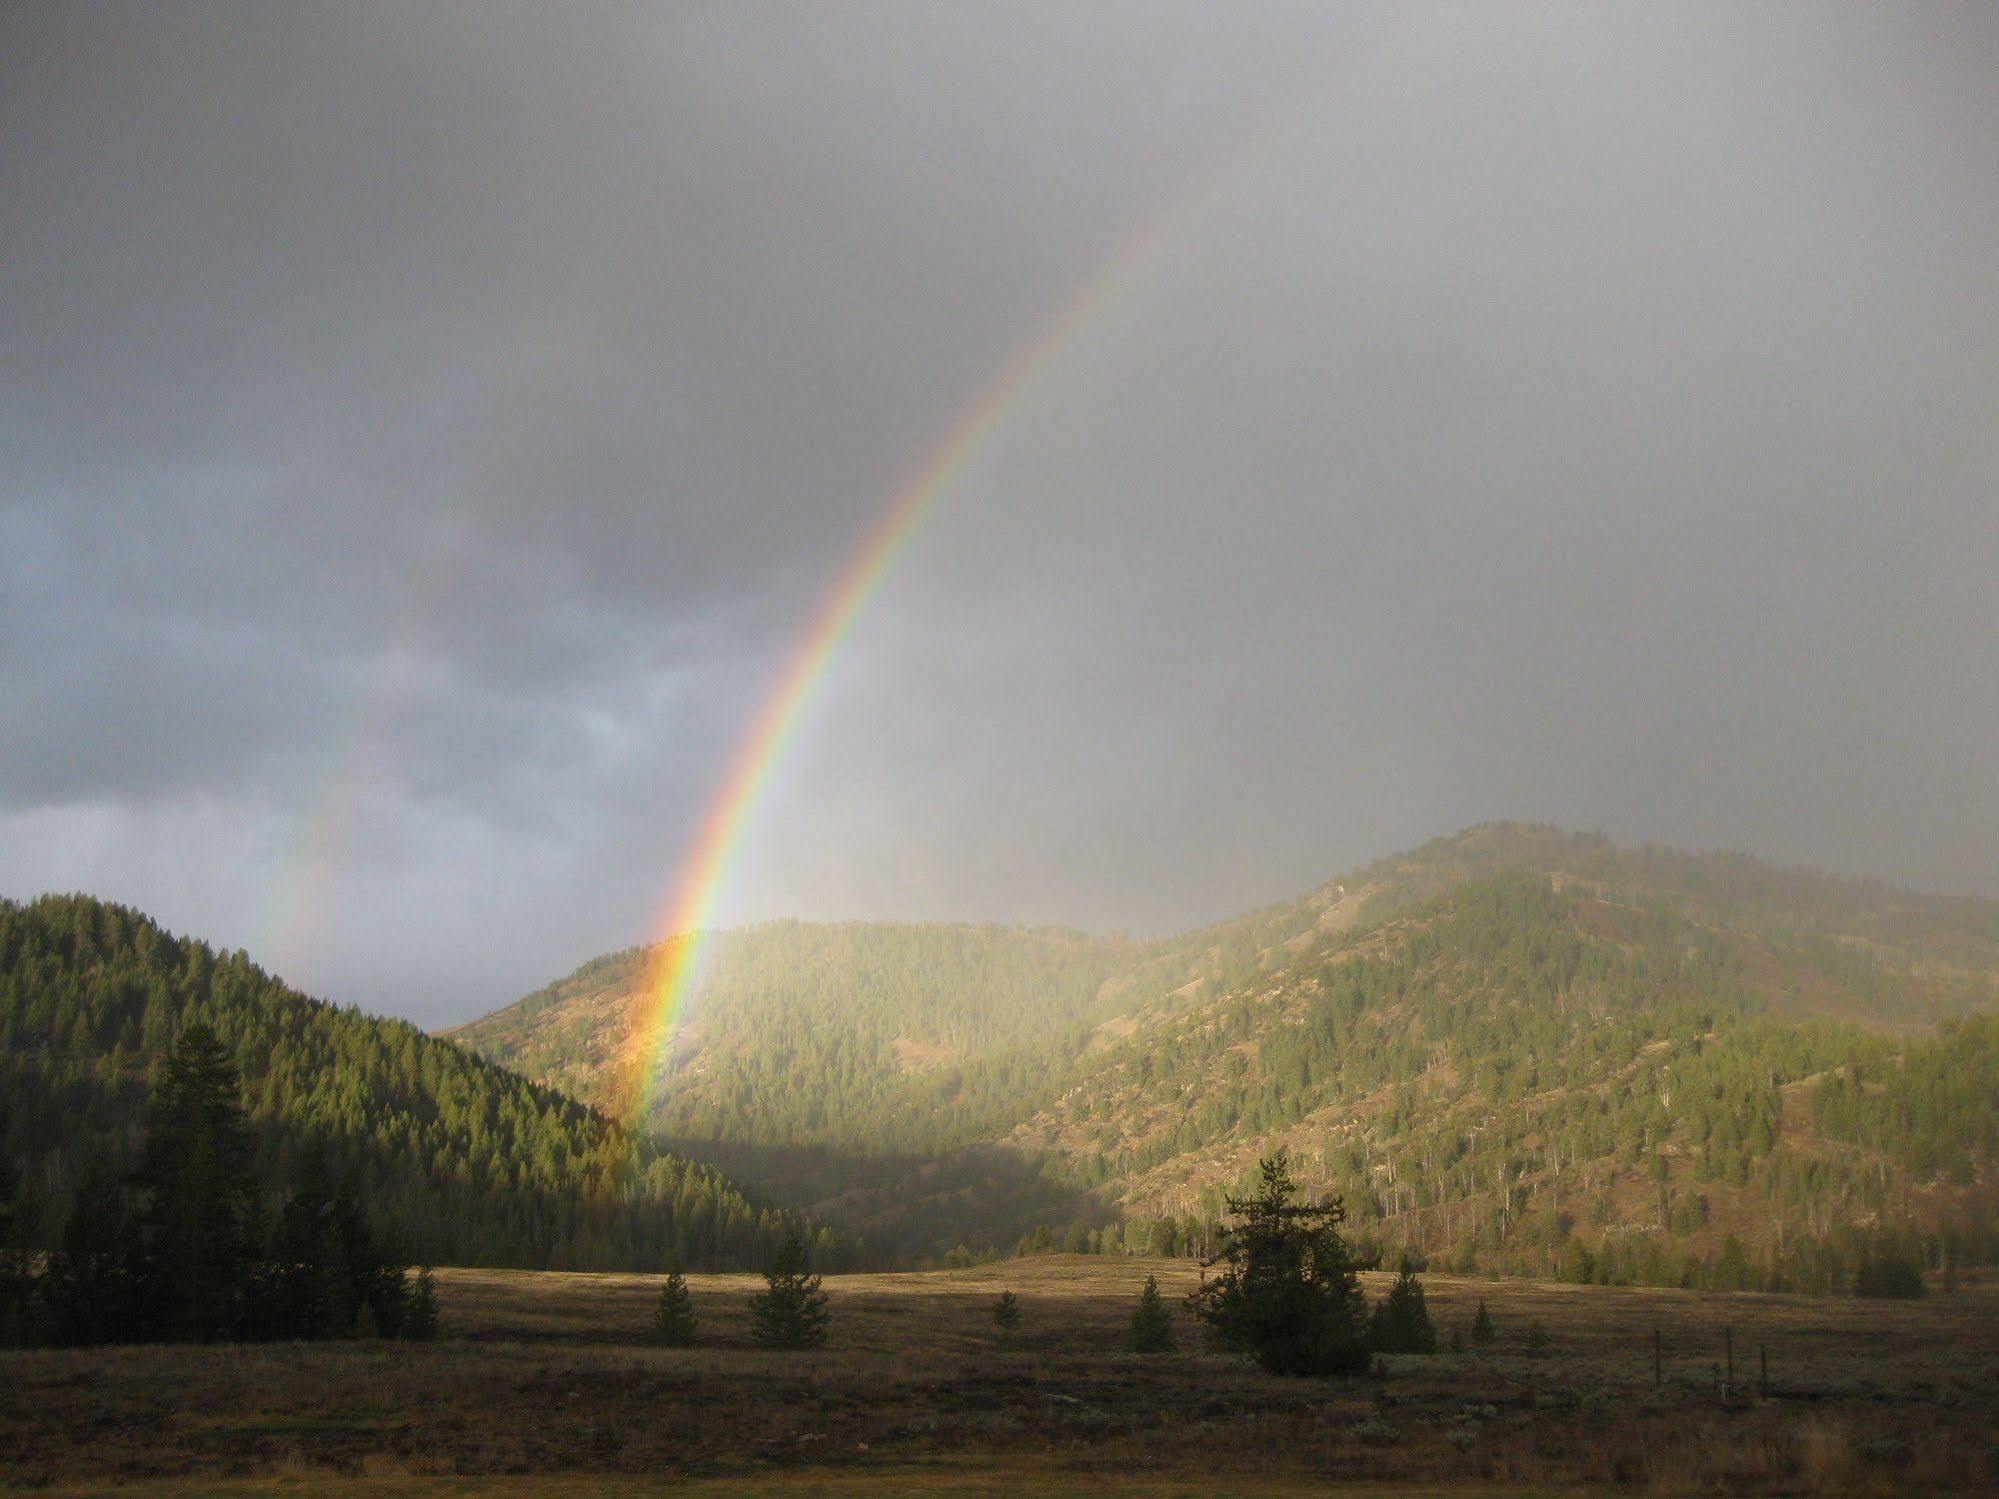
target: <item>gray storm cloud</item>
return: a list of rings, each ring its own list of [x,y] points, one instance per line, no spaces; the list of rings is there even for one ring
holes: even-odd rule
[[[594,951],[642,939],[699,814],[793,640],[893,492],[1037,339],[1048,349],[951,480],[820,685],[737,860],[722,915],[1003,917],[1156,930],[1284,896],[1363,860],[1487,816],[1524,816],[1990,893],[1999,891],[1999,289],[1999,24],[1988,11],[1163,7],[15,7],[0,27],[0,891],[87,887],[267,960],[316,992],[441,1023],[501,1002]]]

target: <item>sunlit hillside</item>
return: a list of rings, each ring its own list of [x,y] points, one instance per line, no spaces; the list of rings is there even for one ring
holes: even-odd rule
[[[729,935],[664,1064],[651,1127],[902,1255],[1017,1246],[1189,1248],[1256,1156],[1282,1144],[1316,1185],[1343,1191],[1362,1235],[1461,1265],[1600,1278],[1815,1284],[1835,1279],[1869,1233],[1926,1233],[1934,1255],[1991,1253],[1993,1169],[1999,1158],[1999,904],[1931,896],[1724,855],[1627,848],[1546,828],[1494,823],[1357,871],[1294,901],[1166,942],[1134,944],[992,929],[780,926]],[[599,1098],[645,963],[636,952],[606,959],[457,1035],[495,1059]]]

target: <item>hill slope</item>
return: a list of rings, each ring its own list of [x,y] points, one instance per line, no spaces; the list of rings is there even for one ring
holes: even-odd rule
[[[1113,982],[1149,950],[1144,945],[1061,930],[942,924],[810,924],[786,921],[718,935],[708,944],[701,981],[664,1058],[649,1125],[669,1141],[788,1203],[825,1203],[840,1223],[892,1257],[1014,1239],[1019,1224],[1101,1215],[1098,1205],[1011,1151],[984,1149],[1018,1118],[1020,1099],[1045,1085],[1051,1047],[1065,1055],[1086,1046],[1093,1025],[1120,1007]],[[631,949],[594,960],[564,979],[448,1035],[482,1054],[608,1107],[651,959],[649,949]]]
[[[1990,1254],[1999,1089],[1999,903],[1934,897],[1726,856],[1628,848],[1552,829],[1495,823],[1380,862],[1293,901],[1160,944],[1076,944],[1075,967],[1044,974],[1040,933],[985,938],[970,977],[946,992],[902,981],[945,928],[797,928],[731,934],[666,1065],[657,1125],[776,1192],[911,1254],[1010,1242],[1039,1228],[1055,1245],[1185,1247],[1259,1152],[1289,1147],[1314,1185],[1344,1190],[1363,1233],[1474,1266],[1655,1279],[1827,1281],[1863,1236],[1891,1225]],[[598,965],[463,1034],[472,1046],[592,1094],[604,1078],[590,1063],[616,1046],[641,954]],[[1007,1012],[983,1033],[962,1020],[1003,994]],[[516,1047],[524,1009],[542,1050]]]
[[[50,896],[23,905],[0,900],[0,1147],[37,1191],[26,1229],[31,1242],[50,1242],[84,1160],[95,1150],[127,1163],[137,1155],[152,1075],[182,1026],[197,1019],[211,1024],[232,1049],[244,1079],[245,1103],[273,1177],[286,1177],[306,1140],[317,1139],[361,1174],[364,1199],[397,1230],[414,1257],[435,1262],[536,1267],[652,1267],[677,1254],[694,1263],[731,1266],[753,1262],[789,1224],[782,1214],[753,1204],[719,1173],[633,1139],[587,1107],[412,1027],[306,999],[237,954],[171,935],[135,911],[78,896]]]
[[[667,1134],[709,1134],[753,1144],[834,1144],[891,1134],[914,1147],[933,1148],[967,1138],[961,1071],[966,1060],[996,1058],[1103,1017],[1105,982],[1145,950],[1138,944],[1055,929],[1018,929],[987,925],[815,924],[783,921],[717,935],[703,955],[705,973],[662,1065],[673,1085],[656,1090],[654,1126]],[[576,973],[448,1035],[488,1056],[586,1097],[602,1097],[650,962],[649,950],[634,948],[591,961]],[[936,1106],[945,1093],[954,1099],[950,1111]]]

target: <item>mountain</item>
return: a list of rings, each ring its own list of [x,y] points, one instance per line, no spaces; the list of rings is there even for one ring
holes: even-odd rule
[[[918,1257],[1030,1244],[1186,1249],[1261,1153],[1288,1148],[1309,1185],[1343,1193],[1362,1237],[1468,1268],[1745,1285],[1834,1284],[1871,1236],[1918,1235],[1929,1253],[1993,1258],[1999,1098],[1999,902],[1925,895],[1725,854],[1688,854],[1519,824],[1488,824],[1364,868],[1291,901],[1164,942],[1136,943],[1003,928],[780,924],[724,935],[663,1066],[653,1127],[798,1207],[865,1234],[876,1248]],[[457,1034],[484,1055],[601,1097],[647,956],[638,950],[600,961]]]
[[[211,1024],[234,1053],[269,1178],[289,1180],[307,1143],[316,1140],[360,1180],[363,1198],[418,1261],[536,1267],[655,1267],[677,1255],[691,1264],[738,1266],[754,1263],[800,1220],[754,1203],[720,1173],[635,1138],[586,1106],[413,1027],[305,998],[247,960],[168,933],[136,911],[80,896],[49,896],[24,904],[0,902],[0,1160],[17,1161],[34,1192],[24,1231],[30,1243],[51,1244],[83,1164],[97,1152],[124,1167],[138,1156],[152,1079],[181,1027],[198,1020]]]

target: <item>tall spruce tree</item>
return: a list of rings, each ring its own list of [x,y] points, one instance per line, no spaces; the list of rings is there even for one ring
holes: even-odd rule
[[[0,1347],[27,1341],[27,1300],[35,1282],[22,1236],[23,1223],[21,1176],[6,1151],[7,1117],[4,1108],[0,1108]]]
[[[149,1195],[142,1217],[146,1245],[145,1312],[159,1335],[170,1340],[208,1341],[233,1336],[242,1327],[248,1281],[257,1238],[257,1186],[253,1143],[240,1104],[238,1075],[221,1040],[210,1027],[197,1023],[185,1029],[167,1060],[153,1100],[144,1159],[138,1179]]]
[[[1260,1188],[1253,1197],[1225,1199],[1234,1221],[1224,1227],[1220,1251],[1203,1265],[1226,1265],[1224,1272],[1189,1296],[1189,1304],[1222,1345],[1249,1353],[1267,1371],[1280,1374],[1322,1376],[1364,1372],[1370,1365],[1366,1302],[1357,1275],[1358,1262],[1338,1230],[1346,1215],[1340,1199],[1300,1203],[1284,1154],[1260,1161]]]
[[[826,1338],[829,1315],[827,1298],[821,1287],[821,1276],[809,1273],[809,1257],[802,1241],[794,1234],[779,1248],[765,1274],[767,1290],[750,1297],[753,1339],[767,1347],[802,1348],[822,1345]]]
[[[57,1251],[51,1254],[39,1288],[43,1310],[42,1335],[61,1346],[87,1346],[140,1339],[149,1333],[141,1297],[145,1267],[141,1241],[124,1182],[102,1154],[90,1158],[80,1177]]]
[[[273,1336],[309,1340],[331,1336],[342,1329],[345,1298],[340,1292],[341,1266],[335,1221],[334,1196],[324,1148],[316,1142],[308,1146],[302,1160],[298,1180],[280,1211],[272,1247],[269,1281],[262,1318],[263,1330]]]

